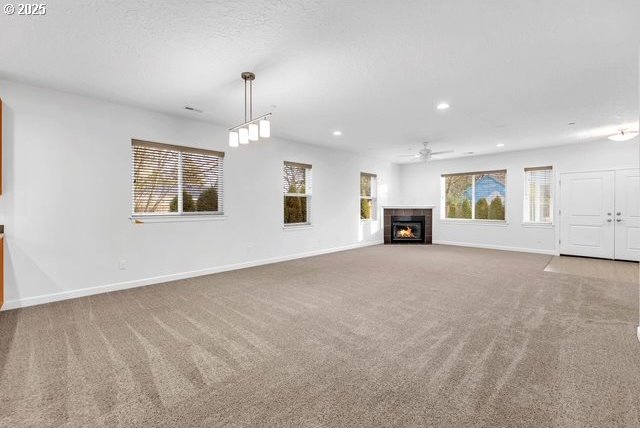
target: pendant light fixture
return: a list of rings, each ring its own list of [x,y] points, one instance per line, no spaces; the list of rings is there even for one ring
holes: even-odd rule
[[[249,144],[250,141],[257,141],[261,138],[269,138],[271,130],[270,121],[272,113],[268,113],[260,116],[254,119],[252,113],[252,84],[255,79],[255,74],[251,72],[243,72],[241,76],[245,84],[245,118],[242,124],[229,128],[229,147],[239,147],[240,144]]]

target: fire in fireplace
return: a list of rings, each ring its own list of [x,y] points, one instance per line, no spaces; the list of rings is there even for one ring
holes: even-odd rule
[[[414,238],[417,236],[414,232],[414,228],[411,227],[411,226],[407,226],[403,228],[398,227],[397,229],[396,227],[396,238]]]
[[[399,221],[393,223],[392,228],[392,235],[394,240],[422,240],[422,224],[419,222],[405,222]]]

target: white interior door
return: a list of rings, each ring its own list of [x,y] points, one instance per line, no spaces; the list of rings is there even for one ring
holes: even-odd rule
[[[565,254],[613,259],[615,255],[614,218],[614,191],[615,175],[614,171],[599,171],[595,172],[561,174],[560,197],[560,253]]]
[[[640,261],[640,170],[636,169],[616,170],[615,186],[615,259]]]

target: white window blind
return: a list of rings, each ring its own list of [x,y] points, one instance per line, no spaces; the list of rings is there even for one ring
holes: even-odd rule
[[[443,200],[441,217],[447,219],[490,220],[504,221],[506,217],[506,169],[496,171],[487,171],[442,175],[442,196]]]
[[[132,174],[133,216],[162,215],[173,216],[223,213],[223,168],[224,152],[219,152],[136,140],[132,140]]]
[[[525,168],[524,215],[524,223],[537,223],[548,224],[552,223],[552,191],[553,173],[551,165],[546,167]]]
[[[360,218],[366,220],[375,220],[377,211],[377,176],[373,174],[361,172],[360,177]]]
[[[305,224],[310,224],[310,204],[312,184],[311,175],[311,165],[285,161],[283,168],[283,177],[282,186],[284,197],[284,225]]]

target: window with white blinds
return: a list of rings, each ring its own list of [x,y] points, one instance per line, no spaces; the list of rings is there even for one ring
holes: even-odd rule
[[[488,221],[506,221],[506,186],[507,170],[498,170],[496,171],[485,171],[466,173],[442,174],[442,200],[441,217],[447,219],[458,219]]]
[[[377,176],[373,174],[361,172],[360,177],[360,218],[363,220],[376,220],[377,204]]]
[[[284,198],[284,225],[310,224],[311,180],[311,165],[285,161],[283,168],[283,177],[282,186]]]
[[[223,168],[224,152],[219,152],[136,140],[132,140],[132,189],[133,199],[132,208],[134,216],[178,216],[210,214],[219,215],[223,213]]]
[[[551,165],[543,167],[525,168],[524,215],[524,223],[533,223],[548,224],[552,223],[552,193],[553,173]]]

